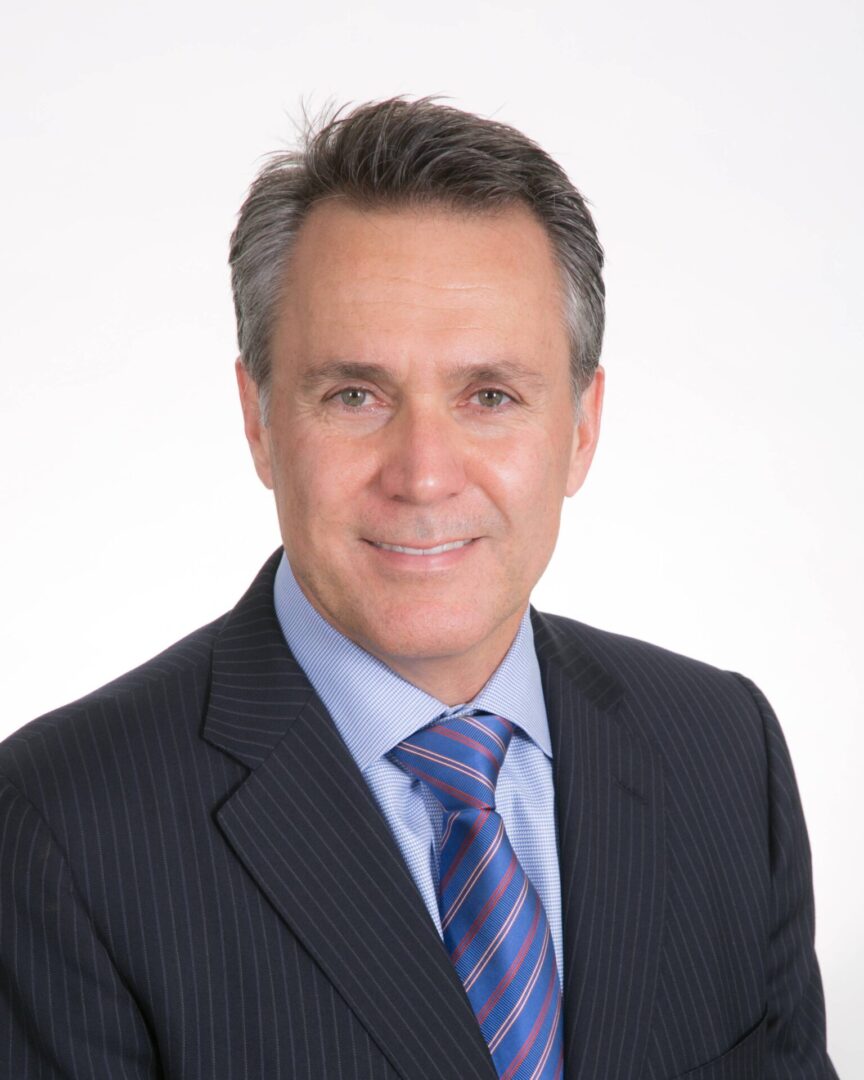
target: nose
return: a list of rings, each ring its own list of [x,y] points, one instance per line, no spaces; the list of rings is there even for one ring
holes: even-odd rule
[[[465,488],[465,449],[459,427],[447,410],[416,404],[405,408],[387,425],[380,480],[383,493],[388,498],[418,505],[430,505],[458,494]]]

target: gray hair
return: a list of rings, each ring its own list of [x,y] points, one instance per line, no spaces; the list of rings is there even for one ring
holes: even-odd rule
[[[513,127],[425,99],[410,101],[399,97],[338,111],[320,124],[307,123],[298,149],[273,156],[252,183],[232,235],[229,255],[241,360],[258,387],[263,420],[266,424],[271,372],[270,344],[276,314],[285,284],[288,261],[299,230],[313,206],[326,199],[343,196],[362,208],[436,206],[471,212],[493,211],[515,205],[527,205],[547,232],[562,275],[565,324],[570,343],[572,385],[575,401],[592,379],[600,357],[604,324],[603,252],[587,205],[560,166],[534,142]]]

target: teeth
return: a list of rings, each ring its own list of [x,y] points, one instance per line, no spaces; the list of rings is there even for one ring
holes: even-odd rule
[[[446,552],[464,547],[472,541],[470,539],[456,541],[429,548],[417,548],[388,544],[381,542],[374,542],[376,546],[384,550],[415,556],[428,556]]]

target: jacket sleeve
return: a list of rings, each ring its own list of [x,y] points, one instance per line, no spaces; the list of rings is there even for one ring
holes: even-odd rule
[[[769,938],[767,972],[766,1059],[762,1076],[767,1080],[838,1080],[826,1049],[825,1014],[822,984],[814,946],[815,923],[810,848],[801,803],[789,752],[775,713],[761,691],[750,681],[738,675],[752,695],[763,719],[768,766],[769,842],[771,885],[771,929]]]
[[[38,811],[9,781],[0,776],[0,1075],[21,1080],[52,1080],[73,1077],[89,1080],[152,1080],[163,1075],[144,1018],[113,963],[82,902],[62,850]]]

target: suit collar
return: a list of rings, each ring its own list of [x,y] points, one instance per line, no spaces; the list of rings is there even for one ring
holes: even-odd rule
[[[587,1080],[601,1075],[606,1080],[625,1080],[642,1072],[659,963],[665,879],[663,860],[663,785],[659,759],[629,720],[630,706],[621,686],[591,653],[590,643],[597,633],[572,622],[532,613],[552,739],[564,927],[565,1074],[569,1080]]]
[[[226,840],[273,906],[330,980],[401,1076],[494,1078],[495,1071],[467,997],[367,785],[325,709],[286,646],[273,608],[273,580],[281,553],[277,551],[224,622],[214,647],[210,697],[202,737],[252,770],[215,813]]]
[[[201,735],[206,741],[252,769],[262,764],[284,736],[294,716],[300,712],[310,697],[311,689],[303,673],[285,646],[273,607],[273,580],[281,555],[281,549],[270,557],[234,609],[225,618],[213,648],[210,695]]]

